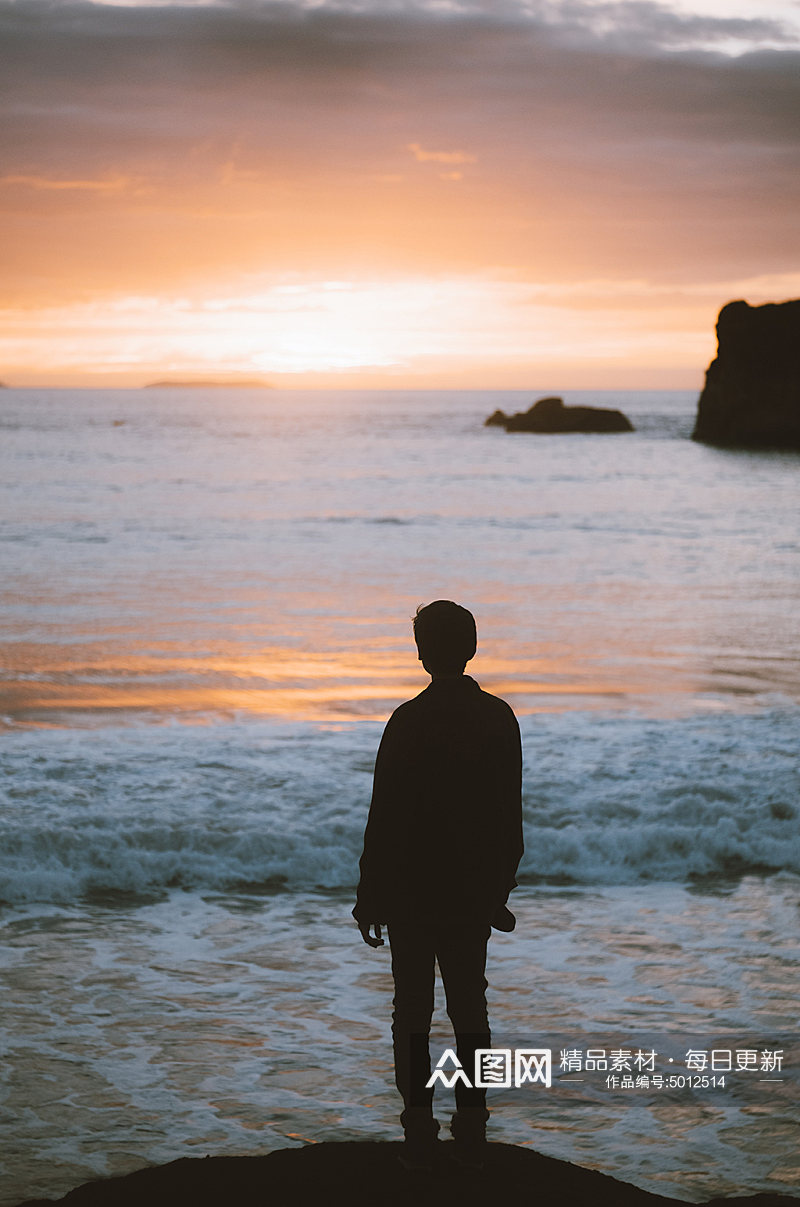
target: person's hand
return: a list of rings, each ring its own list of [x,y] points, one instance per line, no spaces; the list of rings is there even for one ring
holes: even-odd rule
[[[381,923],[358,923],[359,930],[365,943],[371,947],[376,948],[384,945],[384,941],[381,935]],[[371,927],[374,931],[374,935],[370,933]]]
[[[516,917],[505,904],[498,907],[491,916],[490,923],[491,927],[499,931],[509,933],[515,929],[516,923]]]

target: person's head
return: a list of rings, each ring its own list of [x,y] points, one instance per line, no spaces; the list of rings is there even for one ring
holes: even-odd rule
[[[465,608],[449,600],[437,600],[425,606],[418,607],[413,623],[414,635],[420,659],[426,671],[432,675],[462,675],[466,664],[475,654],[477,645],[476,625],[473,615]]]

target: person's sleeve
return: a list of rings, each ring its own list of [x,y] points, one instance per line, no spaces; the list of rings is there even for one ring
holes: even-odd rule
[[[502,805],[502,836],[500,852],[500,862],[502,871],[500,904],[504,904],[513,888],[517,885],[516,872],[524,851],[522,812],[522,752],[520,731],[516,717],[509,707],[508,716],[508,740],[506,762],[503,779],[505,783]]]
[[[360,873],[356,902],[351,914],[360,923],[386,922],[397,857],[394,840],[397,821],[398,791],[402,766],[401,739],[402,725],[396,714],[392,715],[384,730],[377,755],[374,773],[372,796],[364,838],[363,852],[359,863]]]

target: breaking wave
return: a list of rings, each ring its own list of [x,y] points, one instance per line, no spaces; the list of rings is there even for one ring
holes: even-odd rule
[[[256,721],[206,728],[181,725],[101,730],[8,733],[0,745],[0,774],[5,785],[0,815],[0,900],[10,904],[75,901],[101,892],[159,895],[173,889],[273,891],[351,889],[355,882],[380,726],[367,721],[329,730],[308,724],[277,725]],[[724,715],[667,720],[576,713],[521,718],[526,765],[524,797],[526,851],[519,876],[522,881],[584,885],[728,878],[751,872],[800,872],[795,708],[746,716]]]

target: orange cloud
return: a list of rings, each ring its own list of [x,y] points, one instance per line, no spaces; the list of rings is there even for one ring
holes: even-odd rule
[[[129,177],[123,176],[100,179],[56,179],[35,175],[20,175],[0,176],[0,184],[24,186],[38,190],[61,191],[118,192],[127,188],[133,183]]]
[[[461,164],[477,162],[477,156],[461,151],[427,151],[418,143],[407,144],[407,149],[411,151],[418,162],[432,162],[446,164]]]

